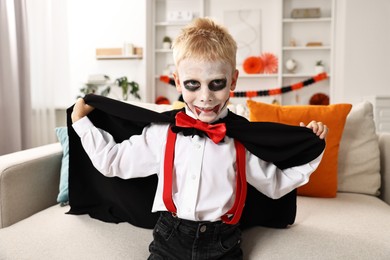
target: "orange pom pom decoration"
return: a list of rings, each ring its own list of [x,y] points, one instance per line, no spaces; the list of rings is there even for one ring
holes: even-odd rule
[[[314,94],[310,99],[309,104],[312,105],[329,105],[329,99],[328,95],[321,93],[316,93],[318,94]]]
[[[243,70],[248,74],[255,74],[262,73],[264,69],[264,65],[262,59],[259,58],[261,57],[251,56],[247,58],[246,58],[243,64]]]
[[[168,104],[169,106],[170,102],[169,99],[163,96],[158,96],[155,101],[155,104]]]
[[[264,73],[269,74],[277,73],[278,69],[278,59],[274,54],[270,53],[263,53],[260,57],[260,58],[263,62],[264,69]]]

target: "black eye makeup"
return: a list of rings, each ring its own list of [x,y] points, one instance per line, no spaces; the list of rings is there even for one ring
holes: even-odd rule
[[[227,81],[226,79],[215,79],[217,80],[213,80],[209,83],[208,88],[212,91],[218,91],[224,89],[226,87]]]
[[[217,91],[221,90],[225,88],[227,84],[227,80],[225,79],[217,79],[210,81],[210,83],[208,85],[209,90],[212,91]],[[184,87],[188,90],[193,92],[194,91],[198,90],[201,86],[201,84],[199,81],[195,80],[185,80],[183,83]]]
[[[183,82],[184,87],[188,90],[190,91],[194,91],[198,90],[201,86],[200,82],[195,80],[187,80]]]

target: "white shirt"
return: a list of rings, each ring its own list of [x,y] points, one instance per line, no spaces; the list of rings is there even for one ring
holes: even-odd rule
[[[230,209],[234,201],[236,185],[235,179],[236,167],[235,159],[236,153],[233,139],[227,136],[222,143],[216,144],[208,137],[186,136],[178,132],[175,148],[173,191],[173,200],[176,206],[178,217],[185,219],[197,221],[216,221]],[[169,124],[152,124],[144,128],[141,135],[136,135],[120,143],[116,143],[110,134],[94,126],[88,118],[84,117],[73,124],[74,129],[81,139],[81,143],[96,169],[109,178],[115,176],[125,179],[140,177],[145,177],[152,174],[158,174],[158,185],[154,200],[152,212],[167,211],[162,197],[164,181],[164,159],[166,142]],[[246,150],[246,170],[247,182],[264,194],[274,199],[279,198],[296,188],[307,183],[312,172],[318,167],[323,154],[307,164],[281,170],[271,163],[265,162]],[[186,113],[193,117],[191,113]]]

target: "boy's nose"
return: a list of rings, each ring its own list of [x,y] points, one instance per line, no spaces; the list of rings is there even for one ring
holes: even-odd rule
[[[200,97],[202,102],[212,101],[212,96],[213,96],[211,91],[209,90],[208,86],[202,86],[200,94],[202,95]]]

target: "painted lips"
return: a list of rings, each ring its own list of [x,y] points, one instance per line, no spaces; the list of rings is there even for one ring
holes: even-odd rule
[[[197,115],[200,115],[202,113],[208,113],[215,112],[213,113],[218,114],[220,107],[220,105],[217,105],[217,106],[210,108],[203,108],[195,106],[195,108]]]

